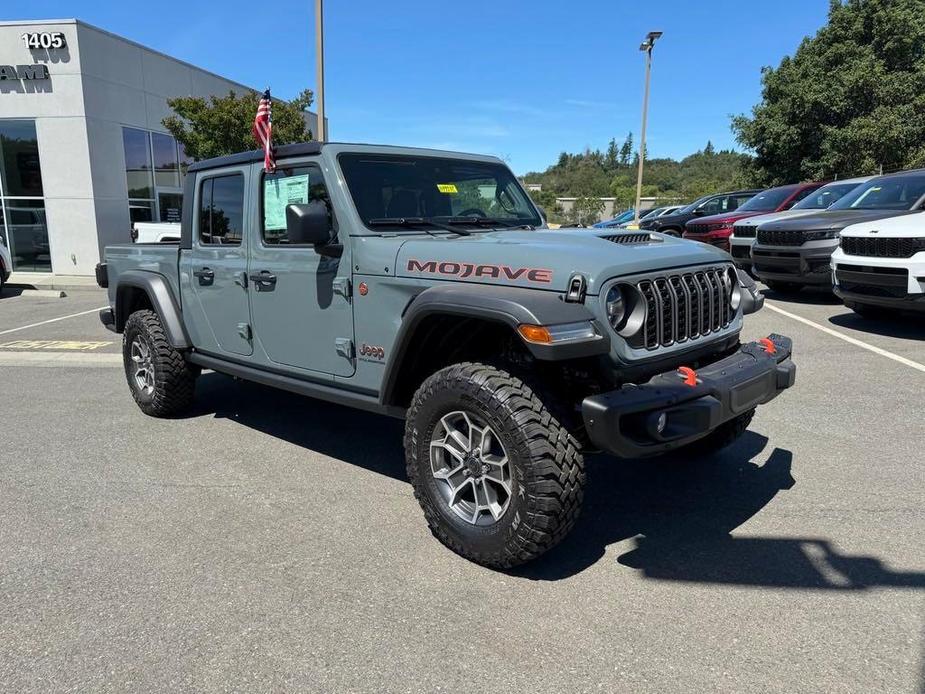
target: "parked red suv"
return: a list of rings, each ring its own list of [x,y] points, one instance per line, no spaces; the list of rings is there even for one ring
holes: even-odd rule
[[[735,210],[709,216],[694,219],[686,223],[683,237],[717,246],[728,252],[734,223],[744,218],[787,210],[826,182],[813,182],[811,183],[792,184],[768,189],[757,194]]]

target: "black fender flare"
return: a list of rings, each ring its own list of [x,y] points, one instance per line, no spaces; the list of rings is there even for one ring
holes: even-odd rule
[[[436,315],[476,318],[506,325],[518,335],[518,325],[553,325],[584,322],[593,322],[596,326],[599,339],[555,345],[543,345],[523,341],[535,359],[546,361],[556,361],[608,354],[610,347],[609,334],[584,303],[566,303],[563,295],[555,292],[523,288],[459,283],[437,285],[426,289],[411,300],[402,315],[402,321],[391,351],[392,355],[386,366],[380,400],[387,404],[398,387],[398,378],[407,352],[417,329],[426,318]]]
[[[115,316],[115,331],[121,333],[129,316],[127,303],[125,299],[129,289],[140,289],[146,294],[153,308],[160,318],[170,344],[177,349],[189,349],[192,345],[182,320],[182,314],[173,292],[164,276],[154,272],[139,270],[128,270],[119,275],[116,289]]]

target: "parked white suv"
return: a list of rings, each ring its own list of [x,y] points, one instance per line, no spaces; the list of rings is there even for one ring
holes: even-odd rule
[[[868,176],[836,181],[811,191],[805,198],[787,210],[742,219],[733,225],[733,233],[730,239],[730,252],[737,266],[751,273],[752,267],[751,250],[756,241],[758,227],[763,223],[792,218],[810,214],[826,209],[840,198],[873,177]]]
[[[874,315],[886,308],[925,312],[925,212],[850,225],[841,231],[839,248],[833,252],[831,263],[835,293],[842,299],[847,307],[864,316]]]
[[[136,222],[132,225],[131,234],[132,241],[136,243],[178,243],[180,240],[180,223],[165,222]]]
[[[6,238],[0,234],[0,292],[3,288],[12,271],[12,264],[11,255],[6,243]]]

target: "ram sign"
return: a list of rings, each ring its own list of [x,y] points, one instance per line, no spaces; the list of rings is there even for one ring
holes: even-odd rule
[[[49,77],[47,66],[43,64],[34,64],[30,65],[0,65],[0,81],[15,80],[43,80]]]

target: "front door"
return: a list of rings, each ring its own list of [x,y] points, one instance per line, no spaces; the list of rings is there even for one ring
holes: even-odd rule
[[[192,249],[183,255],[182,278],[190,289],[193,297],[189,308],[193,318],[190,322],[193,341],[196,347],[208,352],[248,355],[253,353],[247,286],[247,240],[250,234],[246,233],[249,207],[246,194],[249,168],[223,170],[198,181],[194,204]]]
[[[250,302],[256,337],[271,361],[281,365],[341,376],[354,374],[353,333],[353,315],[349,289],[350,259],[324,257],[312,247],[289,244],[286,232],[285,207],[289,204],[321,200],[330,205],[323,174],[317,163],[307,161],[303,163],[283,163],[274,174],[264,174],[261,164],[254,167],[251,174],[259,178],[260,213],[257,217],[259,227],[251,251],[248,273],[251,279]],[[332,239],[336,234],[336,220],[332,217]]]

